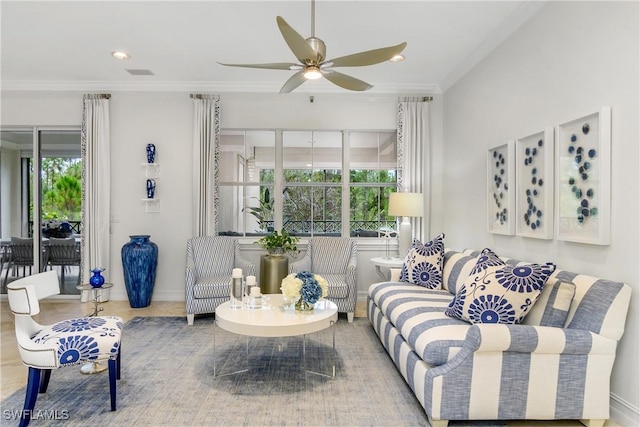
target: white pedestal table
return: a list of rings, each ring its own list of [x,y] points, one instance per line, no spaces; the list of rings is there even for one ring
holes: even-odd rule
[[[306,369],[307,372],[334,378],[336,373],[335,354],[335,331],[333,327],[338,318],[337,304],[327,300],[318,301],[315,305],[313,311],[306,313],[298,312],[290,305],[285,305],[282,294],[264,294],[262,298],[262,307],[254,309],[243,304],[241,308],[232,308],[230,302],[226,302],[217,307],[215,311],[215,324],[222,329],[235,334],[247,336],[247,354],[249,337],[264,337],[277,338],[303,335],[303,361],[305,354],[305,336],[329,328],[332,332],[332,351],[333,359],[331,375]],[[214,328],[214,377],[219,375],[216,369],[216,357],[215,326]],[[233,374],[246,371],[249,369],[243,369],[222,375]]]

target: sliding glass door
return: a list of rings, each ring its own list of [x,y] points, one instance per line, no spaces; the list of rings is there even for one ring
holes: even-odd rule
[[[55,129],[39,128],[2,128],[0,136],[0,253],[2,260],[0,281],[2,293],[6,293],[6,284],[18,278],[44,270],[56,270],[59,276],[61,294],[78,294],[76,287],[79,283],[80,265],[80,241],[82,233],[81,212],[82,189],[81,182],[80,130],[76,128]]]

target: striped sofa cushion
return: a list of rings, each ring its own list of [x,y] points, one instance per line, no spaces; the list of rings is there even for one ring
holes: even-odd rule
[[[573,283],[576,287],[567,318],[564,323],[567,328],[587,330],[618,341],[624,332],[625,319],[631,293],[630,286],[622,282],[613,281],[582,274],[573,273],[568,271],[557,269],[549,278],[549,282],[558,279],[567,283]],[[477,257],[481,251],[466,249],[461,254],[451,251],[450,257]],[[508,265],[517,265],[525,262],[515,259],[501,257]],[[447,270],[447,253],[445,253],[445,273]],[[546,304],[554,304],[551,299]],[[545,306],[543,310],[547,311],[549,307]],[[534,325],[538,323],[528,323]]]
[[[387,319],[398,329],[411,348],[428,364],[432,366],[438,366],[444,364],[457,354],[460,350],[468,330],[471,325],[461,320],[448,317],[443,313],[453,297],[448,291],[440,290],[434,290],[411,284],[387,282],[372,285],[369,289],[369,297],[376,305]]]
[[[619,341],[624,331],[625,321],[631,295],[631,287],[623,282],[618,282],[586,275],[573,273],[561,270],[554,273],[551,277],[576,284],[576,292],[567,319],[567,329],[583,329]]]
[[[564,327],[575,292],[576,288],[575,284],[564,281],[557,279],[549,279],[545,285],[538,299],[527,315],[522,323],[528,325],[532,325],[558,327]]]
[[[476,263],[477,255],[473,255],[455,251],[450,249],[445,249],[443,271],[443,289],[449,291],[452,296],[456,294],[459,288],[463,285]]]

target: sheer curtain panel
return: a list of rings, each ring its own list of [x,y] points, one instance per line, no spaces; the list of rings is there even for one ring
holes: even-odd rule
[[[219,146],[220,132],[219,97],[212,95],[190,95],[193,99],[194,111],[193,179],[193,236],[216,236],[218,228],[218,217],[219,203],[218,180]]]
[[[422,193],[426,204],[430,203],[430,172],[428,168],[430,148],[429,127],[429,102],[423,98],[402,100],[398,104],[397,124],[398,134],[397,156],[398,166],[397,189],[401,192],[407,192]],[[429,227],[428,208],[424,210],[424,217],[410,217],[413,237],[423,241],[423,236],[429,239],[430,233]]]
[[[110,134],[109,101],[110,95],[100,94],[88,94],[83,96],[83,116],[81,132],[82,180],[82,217],[83,231],[81,247],[82,255],[81,267],[82,283],[88,283],[91,269],[98,267],[110,267],[110,237],[109,233],[110,219]],[[104,301],[108,300],[109,290],[100,290],[100,299]],[[88,292],[83,292],[81,300],[86,301],[88,297]],[[104,273],[108,282],[109,269]]]

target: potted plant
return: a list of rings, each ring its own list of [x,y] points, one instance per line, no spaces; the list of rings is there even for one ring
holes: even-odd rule
[[[242,210],[246,210],[255,217],[261,230],[264,230],[268,232],[274,231],[272,226],[273,222],[273,211],[274,199],[270,197],[270,193],[268,189],[265,189],[261,198],[254,197],[252,198],[258,200],[259,204],[257,207],[252,206],[248,206]]]
[[[279,233],[277,230],[261,238],[256,242],[264,249],[268,251],[270,256],[281,256],[286,253],[297,254],[297,243],[299,238],[291,235],[284,229]]]

